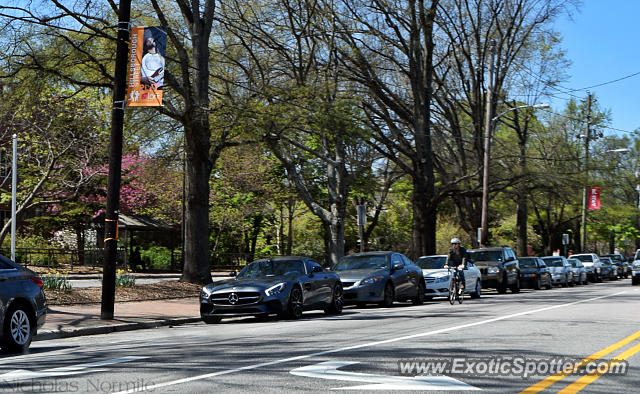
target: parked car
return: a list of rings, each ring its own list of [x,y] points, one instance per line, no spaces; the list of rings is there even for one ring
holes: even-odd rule
[[[570,258],[566,260],[571,264],[571,268],[573,272],[574,282],[579,284],[588,285],[587,273],[586,269],[580,260],[574,258]]]
[[[636,285],[640,284],[640,260],[635,260],[632,264],[632,271],[631,275],[632,281],[632,285]]]
[[[218,323],[223,317],[238,316],[265,316],[271,314],[277,314],[284,318],[299,319],[305,310],[322,309],[328,314],[333,313],[338,314],[342,312],[343,300],[343,289],[339,276],[335,273],[327,271],[309,257],[285,256],[258,260],[247,265],[237,275],[231,272],[232,278],[207,285],[202,289],[200,297],[200,311],[202,320],[208,324]]]
[[[451,272],[444,268],[447,259],[447,255],[434,255],[430,256],[423,256],[417,259],[416,265],[422,269],[425,283],[425,297],[429,299],[435,296],[441,296],[448,297],[451,278]],[[466,262],[464,271],[465,281],[465,293],[470,294],[472,298],[480,298],[482,290],[482,282],[480,270],[472,262]]]
[[[0,319],[2,326],[0,333],[0,346],[4,352],[24,352],[28,349],[33,338],[37,333],[37,329],[43,326],[46,319],[46,312],[47,308],[45,295],[43,291],[43,282],[34,272],[15,263],[4,256],[0,256]]]
[[[574,254],[569,256],[569,258],[574,258],[580,260],[583,264],[586,270],[587,274],[588,280],[592,282],[602,282],[602,264],[597,254],[589,253],[584,253],[582,254]]]
[[[618,275],[617,266],[612,262],[611,258],[607,257],[600,257],[600,258],[602,265],[602,275],[603,279],[616,280],[618,279]]]
[[[385,252],[368,252],[353,254],[344,257],[332,268],[341,278],[344,288],[344,299],[346,303],[355,303],[361,305],[369,303],[378,303],[382,306],[389,307],[396,301],[405,301],[411,299],[416,306],[424,302],[425,286],[422,270],[403,254],[387,251]]]
[[[548,289],[552,289],[553,285],[550,271],[544,261],[538,257],[519,257],[520,279],[521,285],[525,284],[537,290],[541,289],[543,286]]]
[[[486,248],[473,249],[469,251],[471,261],[480,269],[482,280],[482,288],[496,288],[499,293],[505,293],[508,287],[514,294],[520,291],[520,276],[518,262],[512,249],[508,247],[488,247]]]
[[[631,272],[631,266],[627,260],[623,255],[619,254],[606,254],[599,257],[609,257],[612,261],[618,268],[618,278],[628,278]]]
[[[549,268],[551,272],[552,279],[554,284],[558,284],[564,286],[562,287],[573,286],[574,284],[573,272],[571,265],[564,256],[547,256],[542,258]]]

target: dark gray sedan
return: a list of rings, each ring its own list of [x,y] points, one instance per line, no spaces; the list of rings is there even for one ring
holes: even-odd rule
[[[222,317],[241,316],[264,316],[273,314],[292,319],[300,318],[304,310],[324,309],[325,313],[341,314],[343,303],[343,291],[341,282],[337,274],[325,271],[317,262],[305,257],[288,256],[258,260],[249,264],[236,275],[232,273],[234,278],[206,285],[200,294],[200,311],[202,320],[208,324],[219,323]]]
[[[378,303],[382,306],[388,307],[392,305],[394,300],[403,301],[411,299],[416,306],[424,302],[425,285],[422,270],[404,255],[394,252],[366,252],[349,255],[342,258],[332,269],[340,276],[344,289],[345,302],[359,304]]]
[[[38,329],[44,324],[46,317],[46,298],[42,289],[43,285],[42,281],[34,272],[15,263],[4,256],[0,256],[0,320],[2,324],[2,330],[0,334],[0,345],[5,352],[25,352],[28,348]]]

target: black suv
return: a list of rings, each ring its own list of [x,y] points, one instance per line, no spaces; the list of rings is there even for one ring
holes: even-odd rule
[[[498,293],[505,293],[508,287],[514,293],[520,292],[520,273],[518,261],[515,254],[511,248],[507,247],[484,247],[486,248],[473,249],[469,251],[470,258],[480,270],[482,277],[482,288],[497,288]]]

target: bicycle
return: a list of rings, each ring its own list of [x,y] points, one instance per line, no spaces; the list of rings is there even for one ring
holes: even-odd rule
[[[453,305],[457,299],[459,304],[462,304],[465,295],[461,293],[461,279],[459,269],[454,269],[454,272],[451,278],[449,288],[449,293],[448,298],[451,305]],[[448,272],[450,275],[451,267],[448,267]]]

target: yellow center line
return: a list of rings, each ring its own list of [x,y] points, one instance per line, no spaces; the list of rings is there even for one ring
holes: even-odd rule
[[[572,394],[578,392],[588,385],[592,383],[600,377],[608,372],[611,368],[616,366],[628,358],[640,351],[640,344],[638,344],[615,357],[614,359],[602,365],[606,366],[601,371],[598,367],[596,371],[581,377],[573,383],[560,391],[558,393],[567,394]]]
[[[585,366],[591,362],[599,359],[624,346],[637,339],[640,338],[640,330],[624,339],[597,352],[583,359],[575,364],[572,368],[568,368],[563,371],[550,376],[523,390],[520,394],[533,394],[542,391],[548,387],[570,375],[572,372]]]

